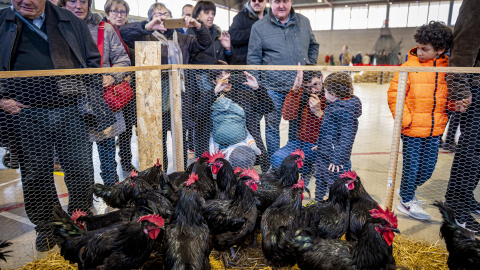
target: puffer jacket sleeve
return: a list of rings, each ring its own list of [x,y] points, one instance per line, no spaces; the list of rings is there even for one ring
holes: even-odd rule
[[[188,50],[191,55],[193,55],[205,50],[210,47],[211,43],[212,45],[212,40],[210,35],[206,26],[202,24],[202,25],[201,29],[191,28],[194,34],[195,35],[187,35]],[[188,32],[191,33],[191,31]]]
[[[121,27],[119,31],[121,36],[124,41],[130,48],[134,48],[134,45],[135,41],[143,40],[142,39],[144,36],[149,35],[153,33],[153,31],[149,31],[145,29],[145,25],[147,24],[147,21],[143,21],[141,22],[136,22],[125,24],[125,25]]]
[[[387,92],[388,98],[388,104],[391,111],[393,117],[395,118],[396,105],[397,99],[398,88],[399,76],[399,72],[397,72],[392,80],[389,88]],[[402,128],[406,128],[407,127],[411,124],[412,120],[412,115],[406,103],[405,102],[404,109],[402,123]],[[408,80],[407,83],[406,93],[408,93],[410,88],[410,80]]]

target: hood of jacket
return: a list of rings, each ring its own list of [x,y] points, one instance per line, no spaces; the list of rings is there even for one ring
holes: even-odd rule
[[[336,100],[335,102],[328,104],[329,110],[331,110],[334,114],[336,113],[340,113],[348,111],[348,112],[353,114],[354,115],[358,118],[362,115],[362,108],[360,99],[356,96],[352,96],[351,98],[340,100]]]
[[[209,32],[213,42],[215,40],[217,39],[220,39],[221,34],[221,30],[220,27],[214,24],[214,26],[213,24],[211,28],[210,26]]]
[[[250,16],[252,16],[258,20],[259,19],[258,15],[254,12],[250,4],[250,1],[247,1],[244,5],[245,9],[248,10]],[[268,14],[268,9],[269,8],[265,7],[264,12],[264,16]]]

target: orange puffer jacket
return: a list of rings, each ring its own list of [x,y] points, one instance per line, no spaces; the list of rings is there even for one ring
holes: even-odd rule
[[[408,78],[402,124],[402,134],[413,137],[420,137],[439,136],[443,134],[448,118],[446,113],[448,93],[447,84],[445,80],[446,73],[424,72],[410,72]],[[409,51],[408,60],[401,66],[444,67],[448,67],[448,58],[445,54],[438,58],[421,63],[417,56],[417,46]],[[393,116],[395,118],[399,73],[394,76],[388,91],[388,103]]]

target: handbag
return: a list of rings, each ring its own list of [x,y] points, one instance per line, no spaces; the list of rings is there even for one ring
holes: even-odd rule
[[[121,109],[129,103],[133,99],[134,95],[133,90],[130,85],[126,80],[116,85],[109,86],[104,88],[104,99],[107,104],[112,111],[115,112]],[[103,66],[103,46],[104,36],[105,22],[100,22],[98,29],[98,33],[97,46],[101,55],[101,66]]]

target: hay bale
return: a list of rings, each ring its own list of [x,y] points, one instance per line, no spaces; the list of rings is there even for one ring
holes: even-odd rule
[[[74,270],[78,269],[77,263],[73,264],[66,260],[60,255],[60,251],[55,251],[57,252],[52,252],[45,257],[41,259],[37,259],[33,258],[33,261],[22,266],[19,270]]]
[[[395,258],[397,266],[402,266],[408,269],[423,269],[427,270],[442,269],[448,269],[447,263],[448,251],[437,243],[429,243],[425,241],[416,240],[402,236],[396,236],[393,243],[393,254]]]

